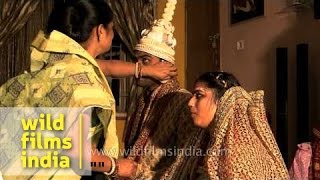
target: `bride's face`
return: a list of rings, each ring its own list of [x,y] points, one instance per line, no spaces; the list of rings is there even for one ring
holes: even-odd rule
[[[215,97],[216,97],[214,90],[210,88],[208,88],[206,84],[202,82],[199,82],[195,84],[193,95],[188,104],[189,107],[191,112],[194,124],[199,127],[204,128],[208,127],[211,122],[214,118],[217,108],[217,102],[218,102]]]

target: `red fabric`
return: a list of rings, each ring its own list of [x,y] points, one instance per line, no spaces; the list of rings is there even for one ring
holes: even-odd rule
[[[320,180],[320,128],[314,128],[313,132],[314,136],[314,138],[312,144],[313,153],[312,160],[312,175],[314,180]]]

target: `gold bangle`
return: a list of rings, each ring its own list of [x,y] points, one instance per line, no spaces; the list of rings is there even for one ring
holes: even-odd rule
[[[139,62],[138,71],[138,78],[140,79],[142,76],[142,66]]]
[[[137,61],[135,64],[135,73],[134,71],[135,78],[137,78],[138,80],[139,76],[139,71],[138,70],[139,64]]]

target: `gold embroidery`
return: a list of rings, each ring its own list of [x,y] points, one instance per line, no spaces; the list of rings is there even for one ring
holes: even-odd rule
[[[263,92],[261,91],[254,92],[249,94],[240,87],[235,87],[228,90],[221,99],[215,118],[210,126],[211,136],[211,141],[208,150],[209,154],[206,158],[206,165],[210,179],[289,179],[288,172],[283,161],[282,157],[275,140],[267,122],[263,102]],[[216,153],[225,150],[225,154]]]

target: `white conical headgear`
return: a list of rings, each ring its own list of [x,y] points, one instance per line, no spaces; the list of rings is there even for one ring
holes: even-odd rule
[[[165,60],[174,64],[175,62],[175,57],[174,59],[175,52],[176,40],[173,36],[174,28],[171,23],[177,1],[178,0],[168,0],[166,4],[166,7],[163,14],[161,19],[157,20],[156,19],[150,29],[144,29],[142,32],[142,37],[137,45],[136,44],[135,50],[137,50],[145,52]]]

